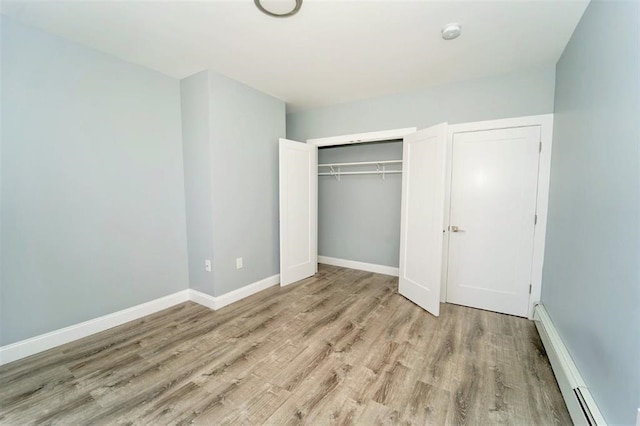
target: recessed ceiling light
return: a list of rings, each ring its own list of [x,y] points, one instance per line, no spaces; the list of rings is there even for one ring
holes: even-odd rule
[[[444,26],[441,31],[442,38],[445,40],[451,40],[457,38],[461,33],[461,25],[457,23],[451,23]]]

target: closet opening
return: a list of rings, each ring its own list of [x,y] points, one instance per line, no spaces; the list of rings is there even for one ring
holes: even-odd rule
[[[399,262],[403,143],[401,138],[380,141],[322,147],[318,148],[318,262],[328,264],[372,271],[390,275],[398,275]]]

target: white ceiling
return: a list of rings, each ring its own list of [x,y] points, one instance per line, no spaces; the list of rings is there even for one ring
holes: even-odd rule
[[[251,0],[213,1],[50,1],[2,1],[2,13],[25,23],[177,78],[182,78],[205,69],[212,69],[287,102],[290,111],[346,102],[446,83],[508,73],[519,70],[556,63],[588,4],[588,0],[468,1],[356,1],[305,0],[299,13],[291,18],[273,18],[260,13]],[[450,22],[462,23],[462,37],[452,41],[443,41],[440,36],[441,26]]]

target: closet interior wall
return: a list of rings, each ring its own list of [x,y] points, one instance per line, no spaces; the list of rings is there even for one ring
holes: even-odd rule
[[[402,173],[382,175],[373,174],[353,175],[342,175],[339,180],[333,176],[318,176],[318,255],[327,257],[393,267],[398,267],[399,260],[401,191]],[[334,146],[319,149],[318,164],[394,160],[402,160],[402,140]],[[376,165],[348,167],[349,170],[376,170]],[[387,169],[401,169],[401,164],[387,165]],[[327,172],[329,168],[320,168],[322,172]]]

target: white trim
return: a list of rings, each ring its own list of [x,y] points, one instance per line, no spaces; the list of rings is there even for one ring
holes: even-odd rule
[[[211,296],[192,289],[188,289],[138,305],[77,324],[7,345],[0,347],[0,366],[38,353],[91,335],[123,324],[188,301],[192,301],[211,309],[216,310],[268,288],[277,285],[281,277],[277,274],[217,297]]]
[[[399,268],[382,265],[368,263],[336,258],[324,256],[318,256],[318,263],[354,269],[370,272],[399,277]]]
[[[247,285],[235,290],[214,298],[215,300],[213,309],[218,309],[250,296],[280,283],[280,275],[277,274]],[[191,291],[195,293],[195,290]]]
[[[208,294],[193,289],[189,289],[189,300],[193,302],[208,308],[212,310],[217,310],[216,304],[217,298]]]
[[[0,365],[15,361],[58,346],[109,329],[154,313],[189,300],[189,290],[184,290],[173,294],[122,310],[70,326],[47,333],[24,340],[0,347]]]
[[[415,127],[408,128],[404,128],[354,134],[329,137],[308,139],[306,143],[320,147],[321,147],[362,143],[380,141],[398,140],[403,138],[407,135],[416,132],[417,128]]]
[[[505,129],[517,127],[525,127],[549,124],[553,124],[553,114],[545,114],[530,116],[517,117],[485,121],[451,124],[449,126],[450,133],[453,132],[458,133],[501,129]]]
[[[536,212],[538,219],[535,227],[533,256],[532,260],[531,283],[532,287],[529,299],[528,317],[532,320],[534,313],[534,306],[540,300],[542,281],[542,270],[543,266],[547,221],[550,171],[551,163],[553,125],[553,114],[546,114],[542,115],[530,116],[449,125],[447,139],[447,180],[446,184],[444,229],[448,230],[450,214],[451,178],[452,144],[454,134],[459,133],[534,126],[540,126],[540,130],[542,146],[539,162],[537,203]],[[447,295],[447,285],[448,259],[449,253],[448,240],[445,236],[443,244],[443,266],[441,293],[441,301],[445,303]]]
[[[542,278],[547,225],[549,192],[550,185],[551,163],[553,124],[553,114],[541,116],[541,134],[542,150],[540,154],[538,178],[538,189],[536,209],[537,221],[535,228],[534,241],[534,250],[532,260],[532,264],[531,281],[532,289],[529,301],[529,319],[533,318],[535,306],[541,299]]]
[[[573,422],[578,425],[587,423],[582,409],[573,390],[579,387],[592,416],[598,426],[606,425],[605,421],[585,383],[578,369],[547,312],[542,304],[536,304],[534,311],[534,321],[548,356],[555,376]]]

